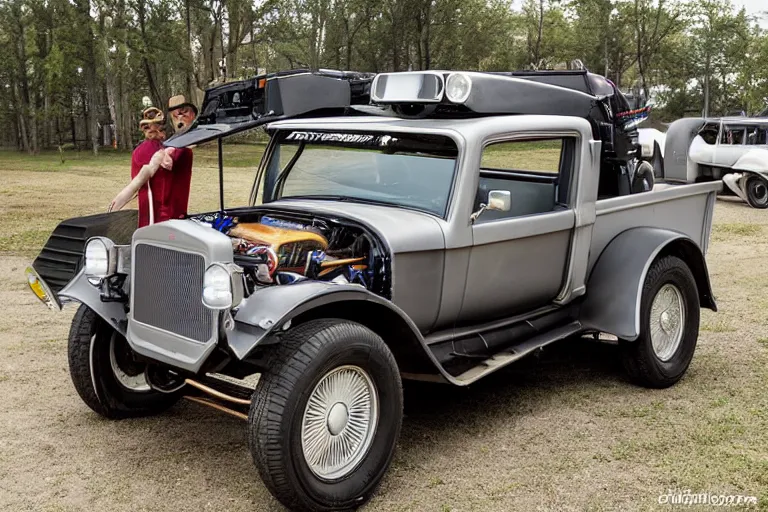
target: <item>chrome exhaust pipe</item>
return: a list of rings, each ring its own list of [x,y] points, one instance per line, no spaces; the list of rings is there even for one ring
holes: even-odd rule
[[[229,395],[206,385],[188,378],[184,382],[188,385],[197,389],[213,397],[213,399],[209,398],[191,395],[184,395],[184,398],[197,403],[208,406],[244,420],[248,420],[248,415],[245,413],[224,405],[220,401],[228,402],[242,406],[250,406],[251,401],[249,400]]]

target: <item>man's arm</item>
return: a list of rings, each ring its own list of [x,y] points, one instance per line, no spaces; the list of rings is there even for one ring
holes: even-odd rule
[[[148,164],[143,165],[135,178],[111,201],[108,212],[120,210],[135,197],[138,192],[154,175],[161,166],[167,169],[171,169],[172,165],[171,157],[175,148],[166,148],[158,150],[154,153]]]

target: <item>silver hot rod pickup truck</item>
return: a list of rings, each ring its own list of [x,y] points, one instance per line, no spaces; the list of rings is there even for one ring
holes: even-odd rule
[[[196,125],[165,142],[170,146],[189,146],[223,137],[261,125],[271,140],[254,173],[249,205],[225,205],[220,157],[220,209],[135,229],[130,210],[62,222],[27,273],[31,288],[45,302],[57,309],[67,302],[79,304],[69,336],[69,364],[75,388],[88,407],[109,419],[159,413],[184,397],[244,419],[254,464],[270,493],[292,510],[346,510],[367,502],[388,469],[401,428],[404,378],[466,386],[553,342],[577,335],[615,335],[630,380],[651,389],[672,386],[686,373],[697,343],[701,307],[716,310],[705,259],[719,182],[671,184],[657,181],[650,190],[618,185],[629,177],[606,145],[622,136],[621,126],[601,119],[610,97],[508,74],[429,71],[356,75],[350,72],[276,74],[208,91]],[[65,248],[81,239],[82,251]]]

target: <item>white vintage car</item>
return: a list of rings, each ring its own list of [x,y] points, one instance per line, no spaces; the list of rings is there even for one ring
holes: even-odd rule
[[[768,208],[768,117],[725,117],[721,118],[683,118],[671,124],[665,138],[664,161],[664,179],[675,181],[675,179],[699,181],[722,180],[725,186],[722,191],[733,193],[753,207],[763,209]]]
[[[708,121],[693,140],[689,150],[690,158],[705,169],[710,168],[714,179],[721,179],[730,190],[753,207],[763,209],[768,208],[768,147],[768,118],[752,118],[736,117]]]

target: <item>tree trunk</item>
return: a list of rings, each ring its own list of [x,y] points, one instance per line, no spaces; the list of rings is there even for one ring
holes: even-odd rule
[[[22,105],[22,109],[17,107],[15,109],[17,116],[19,131],[20,150],[30,153],[30,149],[27,131],[27,125],[20,92],[17,84],[13,84],[12,88],[14,99],[14,105]]]
[[[709,47],[707,47],[706,54],[705,66],[704,89],[704,108],[703,117],[709,117],[710,101],[710,78],[711,56]]]
[[[186,85],[186,91],[188,95],[189,101],[195,101],[195,96],[193,88],[194,58],[192,50],[191,36],[191,24],[189,0],[184,0],[185,12],[186,34],[186,49],[188,62],[187,62]]]
[[[147,44],[146,19],[146,5],[145,0],[138,0],[136,6],[140,30],[142,38],[141,52],[142,58],[142,65],[144,68],[151,97],[155,106],[162,108],[163,104],[163,100],[158,88],[153,70],[147,54]]]
[[[77,142],[76,133],[76,125],[74,111],[74,103],[71,97],[70,99],[70,116],[71,130],[72,142],[75,149],[79,150]]]
[[[15,38],[15,51],[17,59],[17,66],[16,71],[19,88],[17,95],[19,118],[19,122],[23,149],[32,155],[34,148],[31,144],[31,134],[30,127],[33,120],[34,114],[31,110],[29,87],[27,72],[26,37],[20,2],[14,2],[11,6],[11,13],[18,32],[11,35]]]
[[[539,18],[537,39],[535,48],[534,61],[538,67],[541,56],[540,51],[543,35],[544,13],[544,4],[545,0],[539,0]]]

